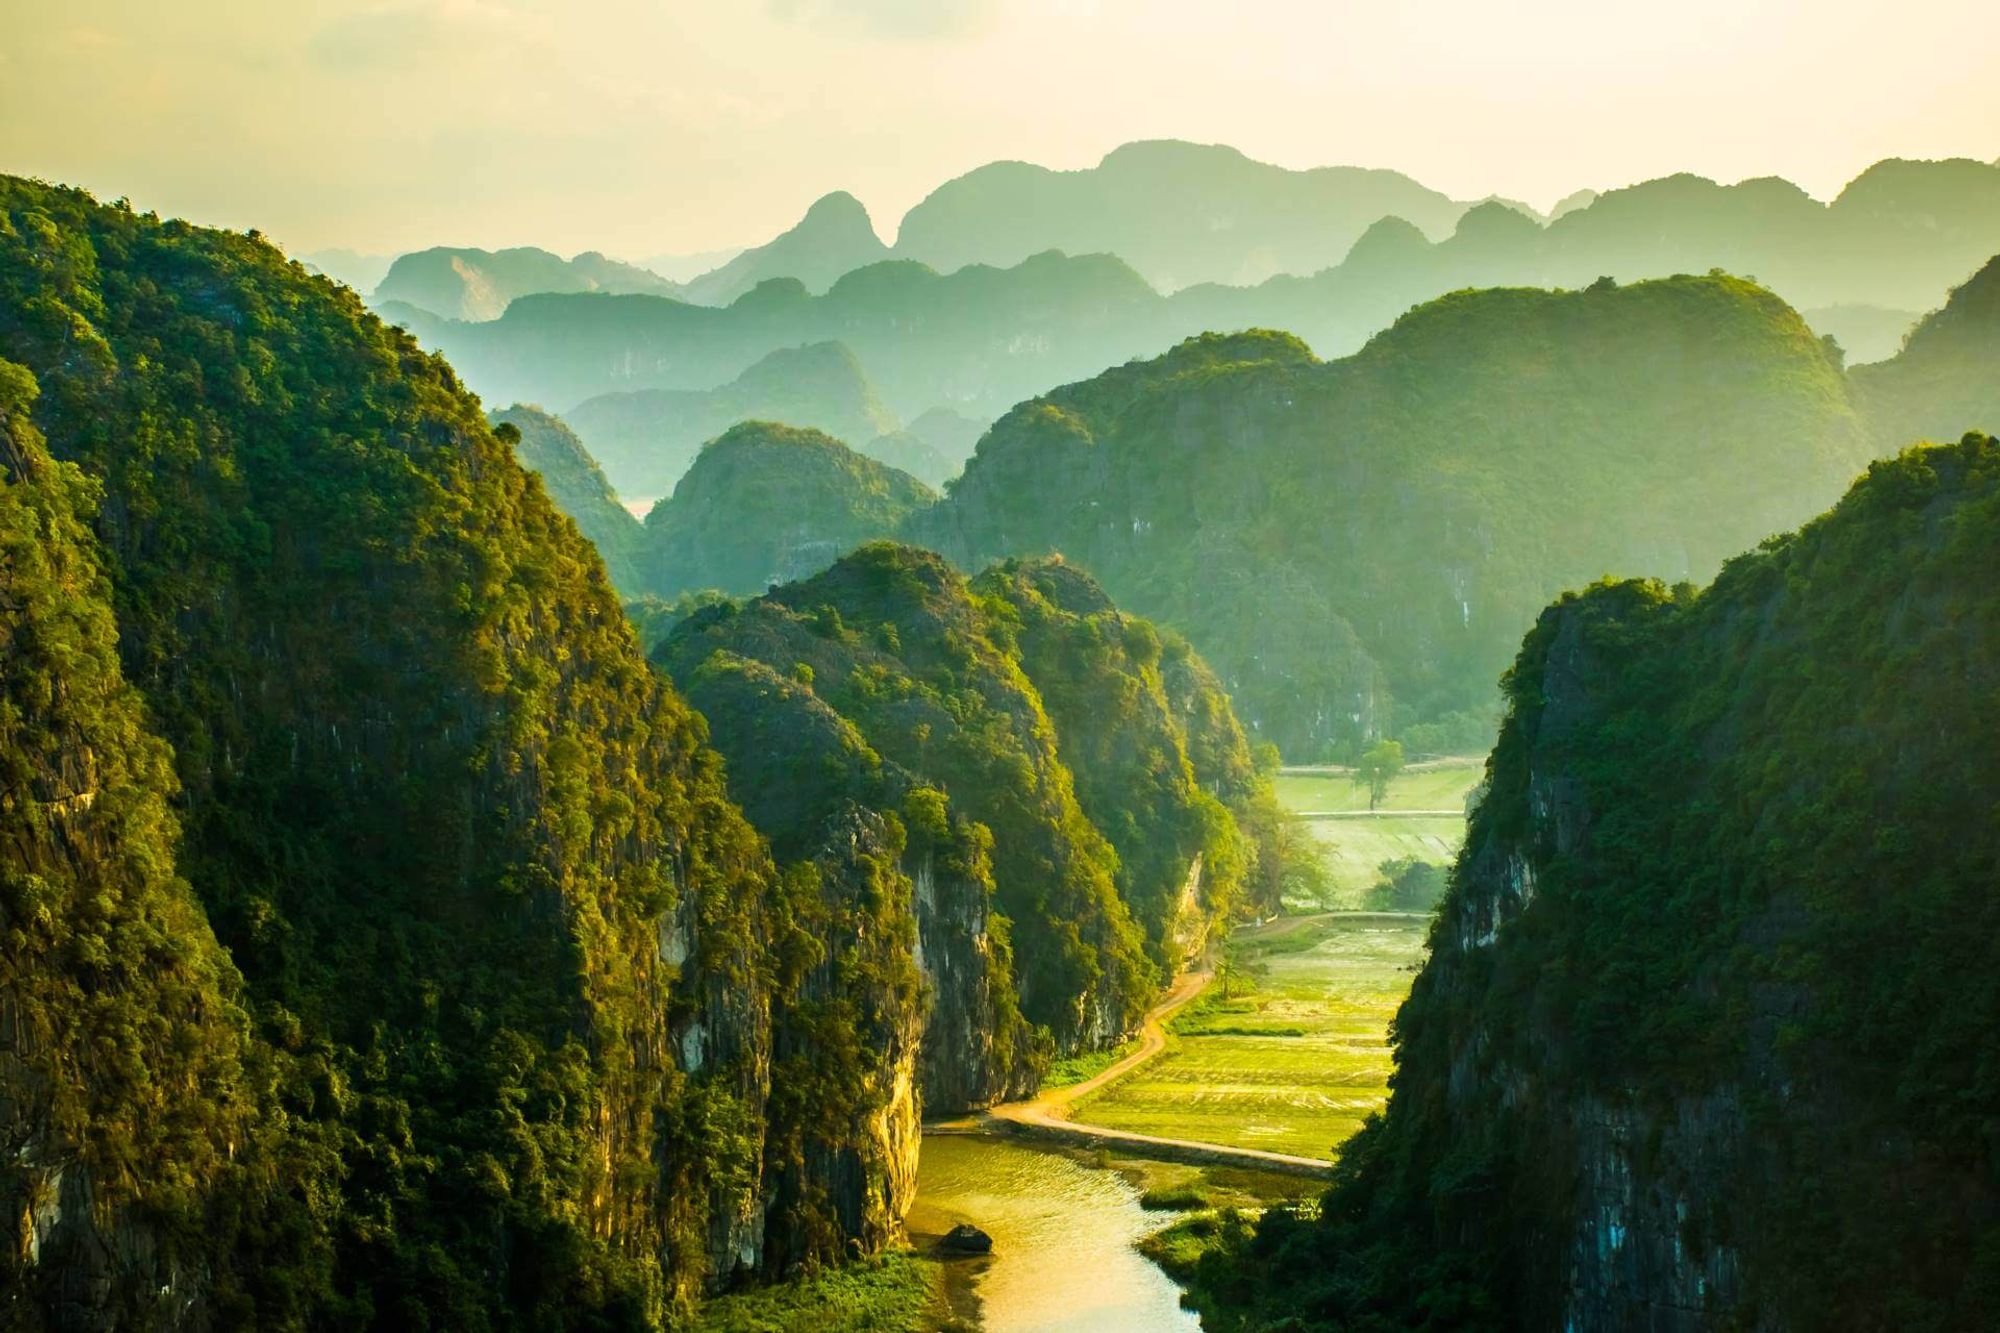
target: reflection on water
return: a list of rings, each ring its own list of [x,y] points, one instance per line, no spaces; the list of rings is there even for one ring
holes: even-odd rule
[[[1171,1222],[1170,1214],[1148,1214],[1137,1205],[1137,1191],[1117,1172],[1089,1167],[1066,1156],[1002,1140],[956,1135],[926,1135],[921,1150],[918,1197],[908,1223],[917,1238],[938,1236],[958,1222],[970,1222],[992,1235],[995,1249],[989,1260],[960,1261],[953,1266],[966,1274],[979,1301],[982,1325],[990,1333],[1163,1333],[1200,1328],[1196,1316],[1178,1307],[1179,1288],[1133,1248],[1136,1239]]]

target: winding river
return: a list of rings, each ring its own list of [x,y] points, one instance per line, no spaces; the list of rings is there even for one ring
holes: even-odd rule
[[[1179,1287],[1133,1248],[1139,1238],[1171,1222],[1171,1216],[1140,1209],[1137,1189],[1116,1171],[1087,1166],[1071,1156],[1002,1139],[954,1134],[929,1134],[921,1147],[918,1196],[908,1222],[920,1245],[960,1222],[970,1222],[993,1236],[994,1250],[989,1258],[954,1260],[950,1267],[955,1299],[969,1314],[974,1303],[986,1333],[1169,1333],[1200,1328],[1197,1317],[1179,1307]]]

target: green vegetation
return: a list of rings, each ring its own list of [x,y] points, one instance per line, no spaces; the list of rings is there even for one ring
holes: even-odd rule
[[[1476,759],[1454,759],[1407,765],[1402,773],[1391,781],[1377,808],[1383,816],[1407,811],[1462,811],[1483,776],[1484,756]],[[1369,810],[1370,792],[1353,781],[1351,770],[1337,768],[1324,770],[1287,769],[1274,778],[1274,790],[1283,808],[1300,813],[1339,813]]]
[[[1370,890],[1366,905],[1371,911],[1428,913],[1434,909],[1442,897],[1446,886],[1445,866],[1435,861],[1402,858],[1383,862],[1379,868],[1381,877]]]
[[[941,799],[924,823],[988,849],[994,918],[1012,944],[1011,967],[1021,1010],[1058,1055],[1112,1045],[1136,1024],[1170,964],[1255,887],[1277,877],[1276,804],[1220,689],[1197,657],[1144,622],[1118,613],[1088,579],[1058,562],[1004,565],[969,583],[927,552],[874,542],[806,581],[786,585],[744,606],[722,606],[690,616],[671,632],[657,657],[704,710],[746,810],[784,854],[846,802],[890,809],[920,786]]]
[[[1323,363],[1287,334],[1209,335],[1018,406],[991,429],[945,502],[917,516],[908,531],[970,567],[997,557],[1057,550],[1093,572],[1120,605],[1177,627],[1228,683],[1239,713],[1294,760],[1355,757],[1370,738],[1430,727],[1441,740],[1494,709],[1493,684],[1537,608],[1562,587],[1618,568],[1702,577],[1730,553],[1825,506],[1867,456],[1836,358],[1784,303],[1751,283],[1714,274],[1576,291],[1500,290],[1456,293],[1415,309],[1349,359]]]
[[[844,441],[867,441],[897,429],[897,416],[884,406],[852,351],[840,342],[828,341],[774,350],[719,387],[701,391],[664,389],[607,393],[587,399],[565,415],[624,494],[659,498],[674,492],[707,443],[744,421],[768,421],[822,432]]]
[[[578,437],[560,419],[536,407],[518,404],[489,416],[500,439],[512,445],[521,464],[539,476],[553,503],[574,521],[582,535],[596,547],[616,588],[629,594],[642,588],[639,569],[645,532],[637,518],[626,509]]]
[[[1067,1087],[1082,1083],[1102,1073],[1137,1048],[1137,1041],[1128,1041],[1115,1046],[1098,1050],[1083,1051],[1054,1059],[1049,1065],[1039,1084],[1041,1088],[1050,1089]]]
[[[917,1005],[912,910],[885,873],[904,845],[886,820],[856,826],[839,856],[802,856],[781,872],[726,794],[700,720],[645,662],[597,557],[441,362],[261,241],[96,204],[83,193],[0,177],[0,346],[4,450],[5,705],[0,714],[13,858],[0,881],[0,947],[14,1047],[0,1071],[0,1100],[42,1116],[9,1143],[0,1194],[60,1254],[90,1253],[97,1270],[39,1271],[36,1244],[7,1247],[8,1289],[48,1299],[17,1319],[145,1324],[167,1303],[181,1321],[258,1328],[640,1328],[680,1318],[708,1284],[762,1275],[759,1264],[806,1268],[885,1244],[905,1200]]]
[[[1207,1195],[1192,1186],[1147,1189],[1140,1195],[1140,1207],[1154,1211],[1189,1211],[1209,1208],[1210,1202]]]
[[[243,1230],[297,1225],[298,1219],[258,1197],[284,1148],[268,1119],[275,1110],[270,1068],[250,1040],[239,979],[175,867],[179,838],[171,751],[148,729],[145,704],[121,673],[110,599],[88,526],[100,492],[78,467],[51,459],[29,417],[37,382],[24,367],[0,359],[0,791],[0,844],[0,986],[9,1023],[0,1093],[10,1110],[0,1204],[20,1228],[0,1259],[0,1281],[23,1328],[85,1283],[102,1283],[102,1310],[135,1319],[158,1317],[181,1262],[208,1262],[219,1303],[237,1308],[253,1302],[264,1277],[233,1248]],[[285,1254],[315,1279],[319,1256]]]
[[[1910,332],[1897,356],[1878,364],[1859,366],[1849,373],[1856,398],[1880,449],[1886,452],[1918,439],[1950,440],[1970,430],[2000,427],[2000,314],[2000,256],[1954,290],[1945,305],[1924,318]]]
[[[913,477],[866,458],[823,433],[754,421],[737,425],[703,447],[670,498],[653,507],[645,523],[642,574],[647,591],[670,598],[703,588],[748,595],[816,572],[860,543],[893,534],[911,512],[934,503],[937,495]]]
[[[1396,1089],[1386,1113],[1351,1143],[1317,1216],[1278,1212],[1193,1263],[1197,1294],[1219,1328],[1624,1326],[1695,1290],[1705,1323],[1947,1330],[1979,1323],[1997,1285],[1992,1156],[1993,950],[2000,905],[1990,890],[2000,809],[1991,766],[2000,624],[2000,441],[1971,437],[1876,464],[1828,515],[1731,562],[1708,590],[1609,581],[1558,601],[1536,623],[1507,682],[1510,710],[1422,972],[1396,1021]]]
[[[1081,1103],[1074,1116],[1080,1121],[1144,1133],[1313,1156],[1333,1156],[1334,1149],[1385,1103],[1388,1093],[1390,1019],[1407,993],[1426,930],[1422,917],[1336,915],[1283,919],[1230,942],[1234,963],[1228,997],[1215,985],[1171,1020],[1168,1052]]]
[[[706,1304],[694,1326],[695,1333],[950,1333],[971,1328],[955,1317],[945,1295],[940,1262],[903,1252],[890,1252],[869,1261],[778,1286],[720,1297]]]

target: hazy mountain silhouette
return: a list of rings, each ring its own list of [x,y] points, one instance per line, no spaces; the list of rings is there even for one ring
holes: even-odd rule
[[[798,279],[810,292],[823,292],[842,275],[888,256],[888,249],[875,232],[865,208],[850,194],[836,191],[815,202],[796,226],[766,244],[740,253],[721,266],[686,283],[686,299],[709,305],[727,305],[769,278]]]
[[[667,295],[679,293],[677,285],[647,270],[588,251],[568,261],[548,251],[531,247],[497,251],[439,247],[398,257],[375,288],[371,301],[378,306],[397,301],[448,319],[475,321],[498,318],[514,298],[536,292],[601,292]]]
[[[1310,273],[1338,262],[1367,227],[1384,216],[1402,216],[1436,236],[1446,233],[1466,207],[1397,172],[1338,166],[1296,171],[1254,161],[1231,147],[1170,141],[1133,142],[1112,151],[1094,168],[1064,172],[1020,162],[992,163],[940,186],[905,215],[895,252],[947,272],[973,262],[1009,266],[1044,250],[1115,253],[1163,291],[1201,282],[1251,283],[1279,273]]]
[[[671,492],[703,444],[739,421],[754,419],[819,429],[841,438],[870,440],[897,429],[898,419],[883,405],[852,352],[839,342],[824,342],[773,351],[727,384],[713,390],[655,390],[599,395],[579,405],[566,416],[621,492],[633,497],[658,496]]]

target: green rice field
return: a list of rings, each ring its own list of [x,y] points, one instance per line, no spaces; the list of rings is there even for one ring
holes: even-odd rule
[[[1285,771],[1275,779],[1279,802],[1298,815],[1330,814],[1338,817],[1308,819],[1306,827],[1322,847],[1332,892],[1324,903],[1292,905],[1351,910],[1364,906],[1364,895],[1381,877],[1379,868],[1384,861],[1412,858],[1450,865],[1464,837],[1464,803],[1483,775],[1483,760],[1468,759],[1428,765],[1397,777],[1379,811],[1369,814],[1367,789],[1354,784],[1346,773]]]
[[[1076,1120],[1149,1134],[1326,1157],[1386,1100],[1389,1062],[1386,1028],[1412,983],[1428,923],[1422,916],[1355,913],[1283,918],[1234,942],[1228,997],[1219,983],[1174,1018],[1167,1052],[1076,1107]]]

